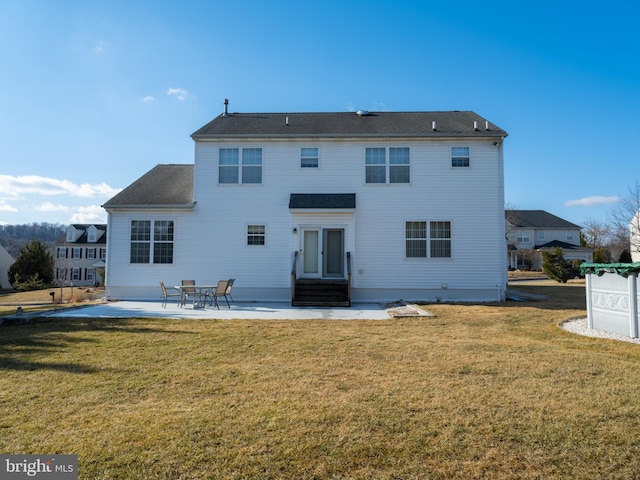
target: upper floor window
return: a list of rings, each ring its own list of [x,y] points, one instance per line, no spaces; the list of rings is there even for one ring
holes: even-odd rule
[[[541,231],[537,233],[537,240],[539,241],[543,241],[545,237],[545,236],[544,232]]]
[[[451,147],[451,162],[452,167],[470,167],[470,151],[469,147]]]
[[[152,258],[154,264],[168,264],[173,263],[173,254],[174,222],[166,220],[161,221],[137,220],[132,220],[131,227],[130,263],[150,263]],[[153,222],[153,240],[151,235],[152,229]]]
[[[427,258],[450,258],[452,254],[451,249],[451,222],[447,221],[408,221],[405,226],[406,246],[406,258],[413,258],[418,257]]]
[[[319,161],[318,148],[301,148],[301,165],[300,163],[301,168],[318,168]]]
[[[232,184],[242,183],[243,184],[257,184],[262,183],[262,148],[219,148],[219,183]]]
[[[516,234],[516,243],[530,243],[530,233],[527,231],[518,231]]]
[[[247,232],[247,245],[265,245],[265,225],[248,225]]]
[[[87,241],[91,243],[95,243],[97,240],[97,231],[95,227],[91,225],[91,227],[87,229]]]
[[[574,235],[572,231],[567,231],[566,238],[569,241],[573,241],[574,237]]]
[[[89,259],[95,259],[96,249],[94,248],[87,248],[86,253],[86,258]]]
[[[82,249],[80,248],[74,247],[72,250],[72,258],[76,259],[80,259],[81,257],[81,253]]]
[[[365,148],[365,183],[410,183],[410,152],[408,147],[390,147],[388,150],[388,161],[387,158],[387,149],[383,147],[378,147],[374,148]]]
[[[67,249],[63,247],[58,247],[57,253],[58,253],[57,257],[60,258],[67,258]]]

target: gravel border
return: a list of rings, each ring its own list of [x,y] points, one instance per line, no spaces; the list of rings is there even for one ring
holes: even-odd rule
[[[569,332],[584,336],[609,339],[628,342],[631,343],[640,344],[640,338],[635,338],[588,328],[587,323],[587,317],[580,317],[578,318],[573,318],[561,323],[560,327]]]

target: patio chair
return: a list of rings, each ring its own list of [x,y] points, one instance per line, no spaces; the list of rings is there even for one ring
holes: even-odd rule
[[[233,301],[234,301],[231,295],[231,293],[232,287],[235,281],[235,279],[229,279],[228,282],[227,289],[225,293],[225,297],[228,296]]]
[[[178,303],[179,305],[182,295],[180,292],[172,293],[168,293],[167,289],[162,281],[160,281],[161,290],[162,290],[163,299],[162,308],[166,308],[168,298],[173,297],[179,298],[178,299]]]
[[[196,301],[196,291],[195,287],[196,283],[195,280],[182,280],[182,297],[180,306],[184,306],[189,298],[190,297],[193,299],[194,305]]]
[[[210,305],[214,304],[219,310],[219,305],[218,298],[224,297],[229,308],[230,306],[227,296],[227,292],[229,281],[227,280],[220,280],[217,285],[215,291],[209,291],[205,292],[205,303],[207,298],[211,298],[209,299]]]

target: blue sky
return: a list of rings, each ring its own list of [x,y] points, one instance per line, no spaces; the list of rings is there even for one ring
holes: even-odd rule
[[[589,1],[375,1],[270,1],[246,0],[197,2],[0,0],[0,224],[41,222],[60,223],[107,222],[101,204],[159,163],[192,163],[194,151],[190,134],[222,112],[224,98],[230,99],[230,111],[244,112],[473,110],[510,133],[505,142],[505,198],[510,205],[522,209],[543,209],[578,224],[588,219],[606,221],[607,213],[640,177],[637,150],[640,131],[640,38],[637,24],[640,2],[629,0],[608,4]]]

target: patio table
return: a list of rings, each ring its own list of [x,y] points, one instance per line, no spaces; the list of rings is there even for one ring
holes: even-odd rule
[[[188,295],[193,295],[192,309],[201,308],[205,308],[204,296],[206,292],[214,289],[217,287],[214,285],[177,285],[173,287],[178,290],[181,295],[179,303],[180,308],[186,304]]]

